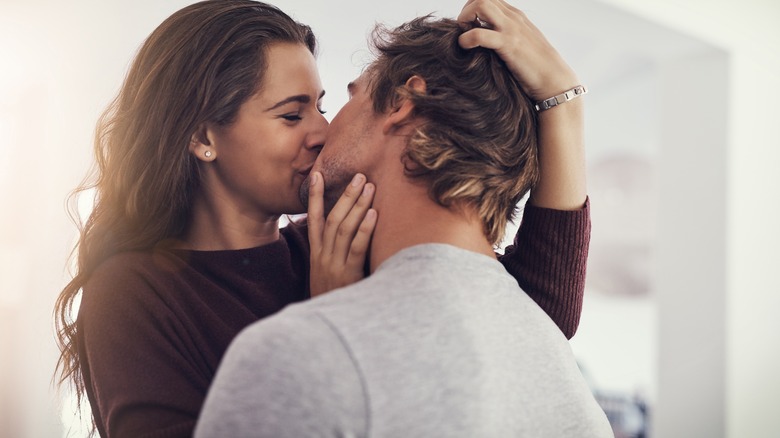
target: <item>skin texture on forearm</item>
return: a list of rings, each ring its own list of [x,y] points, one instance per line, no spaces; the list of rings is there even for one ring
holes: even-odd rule
[[[590,218],[587,203],[583,104],[582,99],[575,99],[539,114],[539,155],[540,179],[532,191],[528,202],[530,206],[546,209],[524,218],[513,248],[509,248],[502,262],[518,281],[523,289],[547,312],[568,338],[572,338],[577,329],[581,312],[590,233]],[[568,224],[562,227],[549,227],[553,223]]]
[[[539,113],[539,155],[540,179],[532,191],[529,201],[533,206],[561,210],[576,210],[582,208],[586,199],[586,172],[584,142],[584,122],[583,99],[579,98]]]

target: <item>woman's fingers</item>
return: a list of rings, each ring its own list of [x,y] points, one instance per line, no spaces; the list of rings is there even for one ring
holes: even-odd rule
[[[459,38],[459,44],[465,49],[480,47],[495,50],[521,85],[526,93],[534,100],[544,99],[564,91],[578,84],[576,75],[546,38],[524,13],[502,0],[469,0],[459,16],[459,21],[472,22],[477,19],[485,24],[463,33]]]
[[[333,255],[334,261],[346,263],[347,259],[350,255],[356,236],[372,203],[375,190],[374,185],[367,182],[364,186],[361,194],[346,216],[341,222],[338,227],[333,247]]]
[[[377,213],[371,207],[376,186],[366,182],[365,176],[360,174],[355,176],[327,217],[323,219],[323,202],[324,182],[322,176],[318,174],[313,178],[309,203],[311,222],[309,231],[311,246],[310,290],[313,296],[354,283],[364,277],[364,265],[377,217]]]
[[[313,172],[310,176],[310,185],[308,203],[308,212],[307,216],[309,240],[311,251],[320,251],[322,246],[322,235],[324,224],[324,203],[323,199],[324,189],[321,173]]]
[[[470,0],[465,5],[458,17],[458,21],[469,23],[470,22],[478,21],[488,28],[493,29],[500,29],[506,21],[508,16],[514,11],[520,12],[501,0]]]
[[[355,236],[351,243],[350,249],[346,261],[346,267],[349,272],[360,272],[361,274],[357,279],[362,278],[362,272],[363,272],[372,236],[377,220],[377,210],[369,209],[363,218]]]
[[[482,28],[475,28],[463,33],[459,37],[459,45],[465,49],[471,49],[477,47],[481,47],[494,50],[500,48],[501,40],[500,36],[494,31]]]
[[[326,219],[322,235],[322,247],[325,252],[332,253],[334,248],[338,231],[341,224],[348,215],[357,201],[359,199],[366,181],[365,176],[357,173],[338,200]]]

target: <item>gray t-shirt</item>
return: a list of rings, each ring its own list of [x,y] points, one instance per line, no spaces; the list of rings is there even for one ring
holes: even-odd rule
[[[407,248],[385,261],[373,275],[358,283],[286,309],[245,329],[229,347],[209,392],[196,429],[196,437],[303,437],[326,436],[355,437],[613,437],[611,428],[578,369],[567,340],[546,314],[523,292],[499,262],[489,257],[444,244],[427,244]]]

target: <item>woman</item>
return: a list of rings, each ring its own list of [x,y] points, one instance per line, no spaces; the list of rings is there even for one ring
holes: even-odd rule
[[[305,212],[297,193],[324,140],[327,124],[320,111],[322,92],[314,61],[315,41],[312,31],[271,6],[247,0],[205,1],[182,9],[163,22],[144,43],[116,100],[100,121],[96,143],[97,203],[81,233],[78,249],[78,272],[57,300],[61,380],[73,382],[78,397],[87,394],[100,436],[189,436],[214,373],[229,342],[243,327],[296,301],[361,277],[364,253],[375,216],[368,211],[374,187],[359,175],[334,209],[321,236],[314,235],[312,241],[325,243],[309,249],[306,225],[293,224],[279,230],[280,215]],[[501,261],[570,337],[579,317],[589,225],[587,208],[567,213],[538,207],[579,209],[586,199],[577,192],[577,205],[552,205],[572,190],[541,190],[537,207],[529,207],[515,247]],[[506,5],[501,1],[467,3],[481,18]],[[505,30],[494,28],[500,44],[518,36],[515,16]],[[69,313],[82,290],[78,320],[72,321]],[[557,168],[566,168],[569,158],[552,155]],[[499,47],[493,47],[507,59],[522,55]],[[565,71],[565,64],[553,56],[553,66]],[[569,122],[569,118],[550,121],[559,128]],[[549,70],[551,61],[546,58],[537,67]],[[492,44],[476,35],[475,46]],[[528,71],[512,68],[520,79]],[[321,223],[323,218],[316,213],[309,220]]]

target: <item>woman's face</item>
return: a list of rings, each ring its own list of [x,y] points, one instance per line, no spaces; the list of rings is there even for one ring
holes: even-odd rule
[[[233,123],[227,126],[211,126],[207,131],[208,140],[216,158],[211,164],[214,170],[205,181],[206,189],[215,193],[232,208],[238,209],[240,213],[251,215],[257,214],[276,216],[288,213],[301,213],[305,210],[298,197],[301,184],[310,171],[324,141],[328,124],[321,112],[321,100],[324,94],[314,58],[304,45],[288,43],[275,43],[266,50],[266,68],[259,91],[241,106]]]

